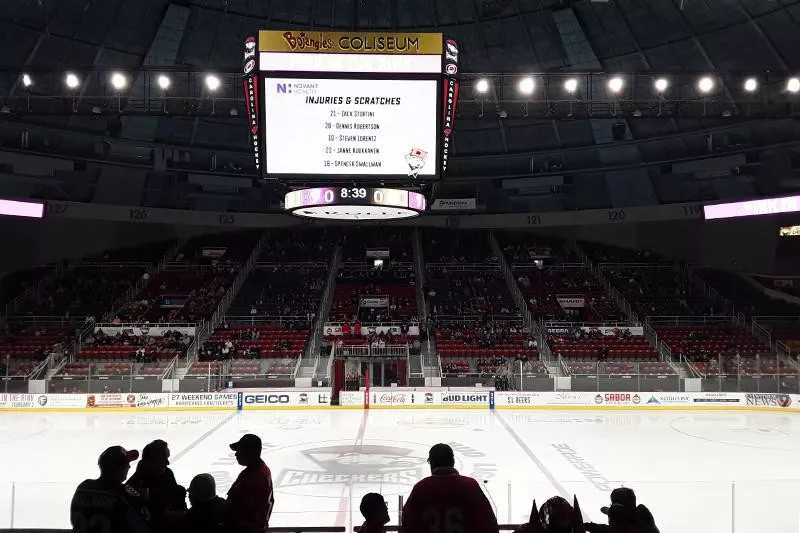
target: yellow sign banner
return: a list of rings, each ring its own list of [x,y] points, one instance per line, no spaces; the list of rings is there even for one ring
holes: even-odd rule
[[[268,52],[374,54],[442,55],[443,51],[443,38],[441,33],[398,33],[376,32],[331,32],[260,30],[259,35],[259,51]]]

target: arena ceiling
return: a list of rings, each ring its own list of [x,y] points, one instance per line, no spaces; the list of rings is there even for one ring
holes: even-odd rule
[[[527,73],[597,70],[609,72],[800,72],[800,0],[202,0],[3,0],[0,6],[0,62],[8,72],[0,81],[0,95],[14,93],[13,69],[134,68],[157,61],[161,53],[174,68],[236,72],[240,68],[241,42],[258,29],[308,29],[441,31],[460,41],[464,73]],[[709,134],[731,147],[777,146],[792,153],[800,136],[795,120],[757,120],[729,123],[722,119],[683,118],[628,121],[625,142],[613,143],[606,132],[608,120],[558,120],[524,115],[494,99],[477,113],[463,112],[458,121],[451,184],[465,194],[497,195],[495,202],[513,201],[520,194],[526,207],[583,208],[614,201],[607,168],[640,169],[631,180],[652,177],[652,168],[666,161],[709,152]],[[217,151],[246,169],[250,163],[243,118],[222,115],[203,118],[151,117],[143,141]],[[555,185],[541,188],[500,184],[492,177],[524,178],[532,173],[548,175],[574,172]],[[106,126],[78,118],[52,117],[40,125],[101,133]],[[676,194],[681,199],[703,196],[694,189]],[[564,191],[580,182],[583,190],[564,198]],[[659,192],[640,202],[664,201]],[[607,192],[596,200],[601,188]]]

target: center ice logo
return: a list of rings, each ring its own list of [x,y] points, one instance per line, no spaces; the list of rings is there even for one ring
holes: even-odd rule
[[[336,485],[361,484],[377,484],[397,487],[393,493],[398,494],[430,474],[427,457],[430,446],[411,442],[399,441],[370,440],[360,444],[345,440],[340,440],[297,445],[308,446],[298,450],[293,446],[267,452],[265,459],[268,464],[281,465],[291,464],[292,467],[281,470],[275,478],[275,487],[288,493],[313,496],[329,494],[327,486]],[[487,479],[495,476],[496,466],[488,463],[485,453],[460,444],[450,443],[456,453],[456,468],[466,475]]]

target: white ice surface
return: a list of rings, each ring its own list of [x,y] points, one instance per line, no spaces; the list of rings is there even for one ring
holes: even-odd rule
[[[384,410],[372,411],[323,410],[185,413],[0,414],[0,527],[68,527],[68,504],[76,483],[97,475],[96,458],[105,447],[116,444],[138,449],[157,437],[167,440],[172,450],[172,467],[179,481],[186,485],[195,473],[211,472],[223,497],[240,469],[227,446],[245,432],[259,433],[265,444],[264,457],[271,468],[276,486],[276,508],[271,525],[360,525],[358,506],[362,494],[377,490],[386,496],[393,514],[415,480],[427,475],[426,450],[435,442],[453,443],[461,472],[484,481],[501,523],[518,523],[526,520],[534,496],[540,504],[550,496],[577,494],[586,518],[601,522],[600,506],[607,504],[609,489],[623,484],[632,487],[653,512],[662,532],[745,533],[799,533],[800,455],[800,415],[788,413],[525,411]]]

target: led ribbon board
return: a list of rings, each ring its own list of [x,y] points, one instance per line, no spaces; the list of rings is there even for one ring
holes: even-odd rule
[[[284,201],[286,210],[297,216],[338,220],[351,220],[355,221],[409,218],[414,217],[424,212],[426,204],[425,197],[419,193],[397,189],[362,187],[321,187],[292,191],[286,194]]]

